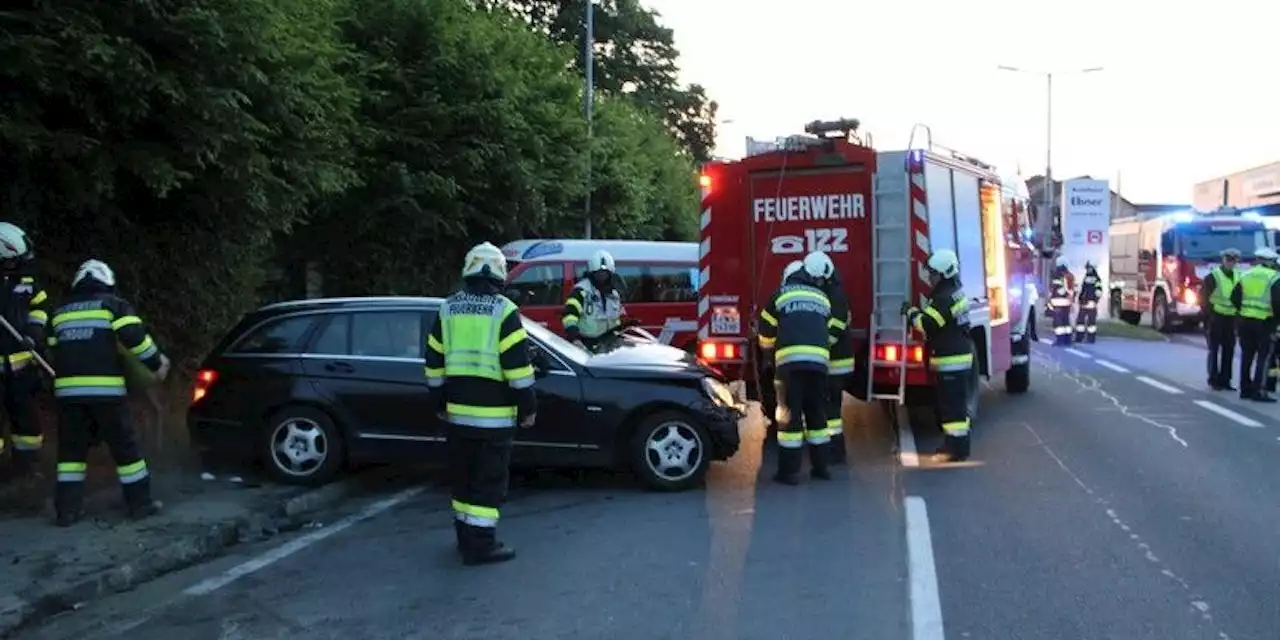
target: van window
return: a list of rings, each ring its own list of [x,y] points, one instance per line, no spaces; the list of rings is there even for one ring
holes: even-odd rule
[[[693,302],[697,301],[696,286],[696,267],[676,265],[655,265],[649,267],[648,272],[642,279],[642,302],[661,302],[666,303]]]
[[[276,320],[259,327],[236,344],[230,353],[249,354],[278,354],[297,353],[301,343],[316,319],[315,315],[301,315]]]
[[[519,306],[549,305],[558,306],[564,302],[564,265],[559,263],[531,265],[518,274],[507,284],[505,295]]]

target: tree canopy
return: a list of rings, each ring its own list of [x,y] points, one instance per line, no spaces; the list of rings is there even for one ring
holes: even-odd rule
[[[123,294],[134,300],[172,352],[197,359],[236,318],[269,295],[299,295],[300,286],[273,281],[309,265],[322,276],[324,295],[440,293],[454,281],[462,252],[483,239],[499,243],[522,237],[575,237],[583,229],[588,150],[592,157],[592,212],[597,236],[691,240],[696,232],[695,163],[708,155],[715,108],[698,87],[678,88],[672,34],[630,0],[605,3],[595,129],[588,140],[573,38],[503,8],[479,6],[470,0],[190,0],[178,4],[146,0],[26,0],[0,10],[0,169],[0,218],[24,226],[36,244],[39,274],[55,292],[65,287],[76,264],[94,256],[114,267]]]

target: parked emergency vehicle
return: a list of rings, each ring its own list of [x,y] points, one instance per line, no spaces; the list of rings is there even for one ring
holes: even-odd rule
[[[624,317],[639,322],[639,327],[654,335],[659,341],[692,351],[696,341],[696,312],[698,265],[698,243],[676,242],[601,240],[550,239],[546,240],[520,240],[507,243],[502,249],[508,264],[506,296],[518,304],[523,314],[557,332],[562,332],[561,309],[576,283],[584,276],[588,259],[597,250],[607,250],[614,258],[617,271],[617,284],[624,303]]]
[[[1143,313],[1150,313],[1152,326],[1161,331],[1169,331],[1176,327],[1194,328],[1203,318],[1199,292],[1202,281],[1219,260],[1221,250],[1235,248],[1242,252],[1242,264],[1247,265],[1258,248],[1269,246],[1269,234],[1263,221],[1233,208],[1224,208],[1208,213],[1189,211],[1115,219],[1110,226],[1110,314],[1134,325],[1139,324]]]
[[[1008,216],[1026,196],[1004,188],[991,166],[931,144],[919,149],[881,152],[856,139],[857,120],[810,123],[806,135],[787,138],[779,147],[734,161],[709,163],[703,167],[698,321],[699,354],[731,377],[744,379],[753,394],[761,355],[754,343],[756,318],[778,286],[784,265],[816,249],[831,256],[843,280],[852,310],[852,326],[858,353],[852,392],[859,397],[915,406],[931,405],[933,380],[921,338],[908,332],[901,310],[904,302],[922,306],[930,289],[926,262],[931,250],[950,248],[959,255],[962,285],[972,300],[971,317],[981,376],[1005,375],[1010,391],[1024,392],[1029,384],[1029,343],[1025,330],[1029,312],[1029,264],[1010,262],[1010,251],[1023,240]]]

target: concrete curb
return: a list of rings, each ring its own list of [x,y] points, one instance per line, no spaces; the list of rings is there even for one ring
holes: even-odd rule
[[[214,524],[201,533],[177,539],[167,545],[140,557],[130,559],[108,569],[61,583],[43,585],[33,593],[17,594],[0,594],[0,638],[17,637],[18,632],[62,612],[79,609],[91,602],[113,594],[128,591],[162,576],[216,558],[238,544],[259,540],[303,525],[308,514],[333,506],[346,499],[366,492],[371,484],[388,481],[386,469],[375,469],[367,472],[272,503],[253,513]]]

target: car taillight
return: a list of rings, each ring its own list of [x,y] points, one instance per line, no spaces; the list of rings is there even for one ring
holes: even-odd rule
[[[1183,290],[1183,303],[1190,305],[1194,305],[1198,304],[1198,295],[1192,288],[1188,287]]]
[[[876,346],[875,360],[881,362],[894,363],[901,362],[903,358],[907,358],[909,363],[916,364],[924,363],[924,348],[920,345],[909,346],[905,348],[900,344],[891,343],[881,344]]]
[[[210,369],[202,369],[196,373],[191,403],[194,404],[198,402],[206,396],[211,386],[215,383],[218,378],[218,373]]]
[[[741,358],[741,351],[738,343],[728,342],[702,342],[699,347],[699,354],[702,359],[711,362],[726,360],[735,360]]]

